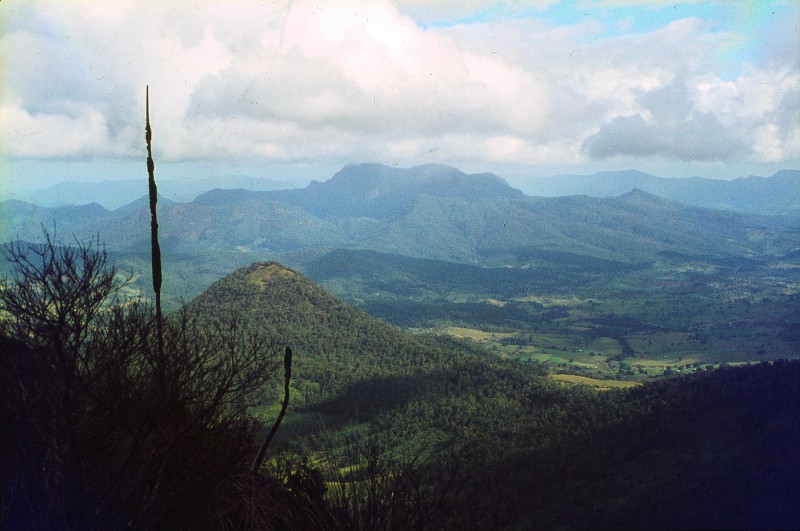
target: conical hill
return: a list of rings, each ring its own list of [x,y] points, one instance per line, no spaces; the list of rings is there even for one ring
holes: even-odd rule
[[[331,396],[341,390],[346,383],[378,377],[413,376],[429,370],[450,367],[465,354],[440,340],[412,335],[380,321],[355,308],[340,301],[300,274],[275,262],[256,263],[236,271],[215,283],[188,304],[190,310],[198,312],[202,318],[224,320],[234,318],[243,325],[263,327],[278,345],[288,345],[294,348],[298,379],[319,384],[321,396]]]

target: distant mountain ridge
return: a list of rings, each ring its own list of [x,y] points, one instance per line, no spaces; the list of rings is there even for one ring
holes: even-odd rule
[[[651,259],[664,251],[692,256],[747,256],[753,253],[774,252],[785,254],[796,248],[796,239],[787,232],[792,226],[789,220],[692,207],[638,190],[613,198],[578,197],[528,197],[493,174],[467,175],[449,166],[429,165],[406,169],[373,164],[346,166],[328,181],[301,189],[273,191],[215,190],[202,195],[191,203],[160,202],[159,220],[162,245],[174,252],[193,253],[222,250],[252,253],[279,253],[317,247],[364,249],[415,257],[488,265],[526,265],[535,254],[544,251],[632,263]],[[144,198],[111,213],[99,205],[56,209],[42,208],[17,202],[0,203],[0,217],[6,218],[5,237],[37,238],[40,234],[40,225],[50,226],[56,220],[62,234],[99,235],[112,249],[138,252],[149,249],[149,218]]]
[[[49,208],[80,205],[95,202],[110,210],[119,208],[140,198],[148,193],[146,177],[142,179],[106,180],[95,182],[68,181],[43,189],[30,191],[23,194],[15,194],[12,198]],[[224,182],[227,187],[234,188],[240,187],[255,190],[271,190],[289,187],[289,183],[244,175],[229,175],[215,178],[163,179],[158,181],[159,194],[167,200],[175,202],[186,202]]]
[[[663,178],[635,170],[599,172],[591,175],[571,174],[526,178],[521,190],[512,187],[500,177],[491,173],[467,174],[453,167],[441,164],[427,164],[410,168],[400,168],[377,163],[349,164],[325,182],[312,181],[306,188],[294,188],[293,183],[237,174],[212,178],[164,179],[159,182],[159,191],[166,200],[183,203],[203,196],[202,202],[237,202],[253,192],[269,191],[275,200],[300,207],[318,216],[327,217],[366,212],[369,217],[390,217],[406,209],[421,194],[470,198],[485,197],[517,198],[525,195],[551,197],[582,195],[593,197],[615,197],[636,189],[694,206],[757,214],[794,216],[800,220],[800,170],[784,169],[769,177],[752,176],[728,180],[695,177],[683,178]],[[119,208],[147,194],[146,181],[138,179],[94,182],[63,182],[49,188],[5,197],[50,208],[95,202],[110,210]],[[322,194],[328,200],[319,200]]]
[[[681,202],[687,205],[756,214],[800,216],[800,170],[780,170],[771,177],[752,176],[732,180],[710,179],[697,177],[683,178],[663,178],[634,170],[611,172],[600,172],[590,175],[562,175],[530,179],[525,186],[526,194],[550,197],[576,195],[585,195],[593,197],[613,197],[629,192],[635,188],[662,197]]]
[[[523,192],[511,187],[499,176],[489,173],[467,175],[454,167],[431,164],[406,169],[371,163],[346,166],[325,182],[312,181],[308,187],[300,189],[259,192],[251,192],[244,190],[214,190],[200,196],[195,201],[201,204],[222,204],[249,199],[270,199],[295,206],[322,218],[349,216],[387,219],[401,214],[409,210],[420,196],[474,198],[523,198]]]

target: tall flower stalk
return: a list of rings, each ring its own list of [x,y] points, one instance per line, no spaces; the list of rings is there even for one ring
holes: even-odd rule
[[[159,355],[163,357],[164,344],[163,335],[163,317],[161,307],[161,295],[162,275],[160,246],[158,239],[157,202],[157,189],[154,176],[154,162],[152,156],[152,132],[149,115],[149,84],[146,88],[146,124],[147,164],[149,184],[149,203],[151,215],[151,249],[152,267],[153,287],[155,294],[157,335]]]

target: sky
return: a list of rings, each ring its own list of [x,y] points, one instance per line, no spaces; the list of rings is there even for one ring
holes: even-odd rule
[[[529,176],[635,169],[667,177],[701,176],[726,179],[800,168],[800,12],[794,0],[667,1],[663,0],[521,0],[501,2],[478,0],[344,0],[305,1],[229,0],[0,0],[0,193],[74,180],[87,181],[146,178],[144,133],[145,87],[149,86],[157,180],[246,175],[295,182],[326,179],[347,163],[377,162],[404,167],[433,162],[453,165],[467,172],[494,172],[519,185]]]

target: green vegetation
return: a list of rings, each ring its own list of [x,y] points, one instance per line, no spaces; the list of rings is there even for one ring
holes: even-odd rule
[[[162,363],[155,355],[153,313],[132,313],[134,305],[113,305],[112,318],[93,321],[91,338],[76,350],[76,368],[64,374],[57,365],[20,365],[25,356],[58,356],[59,346],[31,328],[18,327],[26,313],[8,305],[24,276],[2,290],[6,318],[3,343],[3,419],[14,430],[3,439],[4,454],[16,456],[4,470],[5,500],[22,491],[35,505],[11,504],[1,516],[8,525],[97,529],[132,521],[141,526],[181,528],[471,528],[612,526],[617,527],[794,527],[800,520],[792,501],[800,491],[797,459],[800,362],[787,362],[721,369],[631,388],[604,391],[552,381],[545,366],[489,355],[483,348],[438,335],[405,333],[337,300],[299,274],[276,263],[258,263],[227,276],[166,322],[165,345],[173,372],[159,376]],[[255,416],[268,421],[276,412],[278,392],[263,379],[278,371],[240,363],[274,363],[260,351],[275,341],[253,340],[264,335],[293,345],[295,356],[291,405],[260,475],[252,476],[249,469],[259,439]],[[39,484],[37,465],[52,449],[50,440],[64,442],[47,467],[62,479]],[[49,402],[27,402],[22,388],[40,397],[39,384],[56,390]],[[478,341],[506,340],[514,336],[453,329]],[[220,371],[215,353],[228,351],[225,345],[236,346],[228,359],[234,372]],[[251,374],[245,387],[223,387],[226,375]],[[42,432],[51,411],[60,411],[63,422]],[[220,410],[208,406],[239,388]],[[132,345],[130,337],[151,338]],[[26,346],[29,337],[42,342]],[[164,392],[179,393],[167,401]],[[50,366],[58,372],[43,376]]]
[[[783,452],[798,439],[798,423],[791,412],[800,398],[793,380],[800,369],[798,362],[699,371],[695,375],[641,386],[614,380],[589,380],[593,387],[552,382],[544,365],[488,355],[480,342],[502,341],[514,335],[450,327],[450,333],[468,337],[473,346],[433,334],[408,335],[337,301],[295,272],[271,262],[244,268],[218,283],[190,305],[202,314],[218,317],[234,311],[257,320],[274,335],[297,341],[297,388],[311,391],[287,417],[287,428],[279,437],[279,443],[319,466],[328,483],[330,496],[372,522],[389,491],[402,499],[415,493],[435,502],[436,508],[420,507],[407,519],[426,515],[426,528],[527,526],[542,519],[546,527],[590,525],[597,512],[609,526],[618,521],[622,527],[683,525],[724,526],[747,519],[778,527],[798,516],[779,507],[788,494],[798,492],[797,480],[791,479],[798,463]],[[720,471],[730,470],[763,486],[775,499],[759,498],[758,509],[748,513],[744,496],[756,496]],[[665,505],[650,515],[634,506],[642,503],[651,508],[647,489],[659,490]],[[773,448],[758,430],[778,422],[782,449]],[[678,473],[690,476],[689,483],[670,483],[673,462],[682,463]],[[703,513],[694,497],[702,491],[705,502],[722,504]],[[722,454],[701,441],[719,439],[731,450]],[[728,432],[743,418],[750,418],[748,428]],[[727,495],[743,501],[732,514]],[[649,465],[656,468],[655,482],[645,480]],[[630,487],[604,490],[616,482],[632,482]],[[771,479],[762,478],[759,466],[769,466]],[[403,470],[396,483],[390,470]],[[562,464],[568,476],[557,476]],[[718,479],[712,495],[706,491]],[[556,376],[567,381],[581,378]]]
[[[0,495],[4,501],[0,523],[8,529],[209,528],[226,526],[237,520],[260,525],[279,521],[260,514],[244,514],[242,503],[266,503],[281,490],[269,487],[254,495],[259,478],[250,475],[251,447],[258,432],[244,405],[260,397],[273,369],[271,347],[258,332],[211,325],[201,326],[194,316],[181,311],[160,324],[153,306],[120,298],[124,284],[95,240],[64,247],[48,236],[44,244],[11,243],[4,250],[13,267],[13,277],[4,279],[0,293],[0,415],[3,431],[0,446],[4,457]]]
[[[374,316],[404,328],[439,330],[451,326],[515,335],[484,346],[502,357],[547,362],[557,371],[602,378],[644,379],[687,370],[688,366],[797,357],[800,347],[796,324],[800,321],[800,257],[797,253],[797,229],[791,218],[757,216],[692,208],[637,191],[617,198],[525,198],[494,176],[466,176],[451,168],[431,166],[400,172],[378,165],[350,166],[330,181],[299,190],[264,192],[214,190],[190,204],[166,204],[158,211],[164,259],[164,309],[173,311],[231,271],[255,262],[278,260],[300,271],[339,297]],[[11,201],[0,204],[7,234],[35,239],[42,223],[57,219],[62,230],[82,235],[101,234],[120,269],[134,271],[132,287],[148,294],[151,283],[146,204],[110,212],[96,206],[46,209]],[[331,197],[348,198],[339,211],[332,207]],[[407,179],[399,197],[398,179]]]
[[[800,528],[800,386],[800,283],[796,231],[785,220],[693,209],[637,192],[613,199],[522,197],[492,176],[439,175],[441,168],[429,167],[398,197],[393,173],[368,176],[369,167],[354,167],[334,179],[299,192],[215,191],[190,204],[167,204],[159,212],[164,284],[164,348],[158,348],[156,313],[145,297],[150,285],[146,210],[85,208],[31,212],[17,202],[2,203],[14,232],[57,213],[67,231],[99,233],[112,244],[107,254],[96,239],[77,245],[13,243],[6,247],[6,275],[0,287],[0,447],[0,527],[54,529],[156,528],[176,529]],[[322,199],[326,193],[349,198],[343,215]],[[278,352],[286,352],[282,383]]]

